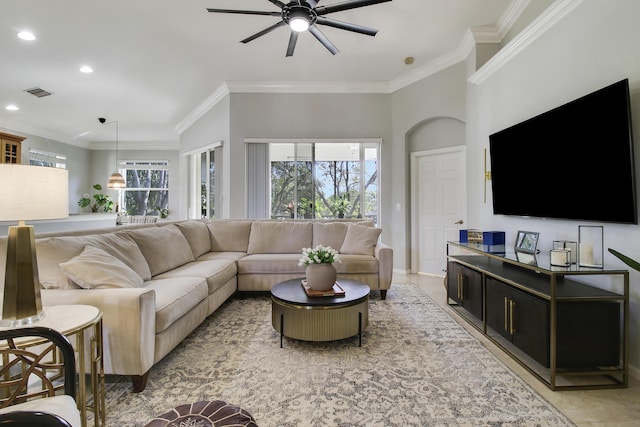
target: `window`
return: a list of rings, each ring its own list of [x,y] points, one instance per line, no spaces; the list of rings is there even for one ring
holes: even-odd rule
[[[363,218],[378,222],[378,143],[341,143],[269,143],[269,160],[271,175],[270,218]]]
[[[59,154],[42,151],[35,149],[29,149],[29,161],[30,165],[42,166],[59,168],[66,169],[66,156]]]
[[[169,161],[157,160],[155,161],[123,161],[119,162],[121,172],[125,178],[126,187],[122,190],[121,197],[121,204],[123,208],[128,215],[149,215],[154,214],[165,217],[168,212],[169,185],[168,166]]]

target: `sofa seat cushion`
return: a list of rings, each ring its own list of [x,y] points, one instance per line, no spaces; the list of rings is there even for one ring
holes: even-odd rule
[[[227,251],[225,252],[209,252],[197,258],[196,261],[216,260],[221,259],[231,260],[236,261],[246,256],[246,252],[239,252]]]
[[[298,273],[304,276],[305,267],[297,266],[302,254],[253,254],[242,258],[237,261],[238,267],[238,274],[273,273]]]
[[[131,237],[138,245],[148,264],[152,277],[173,269],[189,262],[194,261],[194,257],[189,243],[182,232],[173,224],[165,226],[147,229],[128,231],[128,233]]]
[[[237,273],[236,263],[232,260],[224,259],[218,259],[219,260],[196,261],[186,264],[168,272],[166,272],[154,277],[154,279],[160,279],[176,277],[200,277],[206,279],[208,284],[208,292],[212,293],[233,278]]]
[[[340,254],[341,262],[333,264],[335,267],[338,274],[349,274],[378,273],[379,265],[378,261],[375,257],[366,255],[356,255]]]
[[[175,322],[196,307],[199,303],[207,298],[208,294],[208,287],[207,282],[204,278],[198,277],[172,277],[170,278],[154,279],[144,282],[144,288],[155,290],[156,308],[156,333],[160,333],[168,328]]]

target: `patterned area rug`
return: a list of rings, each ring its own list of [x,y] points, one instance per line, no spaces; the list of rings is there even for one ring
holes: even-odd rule
[[[177,348],[152,369],[146,390],[138,394],[132,393],[129,378],[108,376],[107,381],[107,426],[142,426],[154,417],[178,405],[203,400],[223,400],[247,409],[261,427],[318,426],[574,426],[569,420],[486,349],[415,285],[393,284],[384,302],[376,296],[370,302],[370,323],[364,334],[361,349],[357,337],[334,342],[312,343],[285,339],[281,350],[279,334],[271,327],[271,302],[266,296],[230,300],[212,315]]]

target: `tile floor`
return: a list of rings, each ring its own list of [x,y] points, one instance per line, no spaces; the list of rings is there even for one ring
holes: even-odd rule
[[[552,391],[500,349],[463,320],[454,314],[455,319],[489,348],[492,352],[509,366],[516,373],[580,427],[602,426],[607,427],[623,427],[640,426],[640,379],[631,377],[628,388],[605,390],[586,390]],[[394,273],[394,283],[412,283],[418,285],[428,293],[434,301],[449,309],[446,304],[446,295],[443,283],[443,278],[439,277],[412,274],[408,275]]]

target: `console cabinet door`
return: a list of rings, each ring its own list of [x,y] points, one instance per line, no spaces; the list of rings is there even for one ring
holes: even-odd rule
[[[486,306],[487,326],[504,337],[544,366],[548,367],[550,358],[549,345],[549,304],[545,301],[539,299],[492,278],[487,277],[486,282],[486,291],[487,301]]]
[[[483,321],[483,301],[482,274],[474,270],[450,261],[447,268],[447,293],[449,298],[479,319]]]

